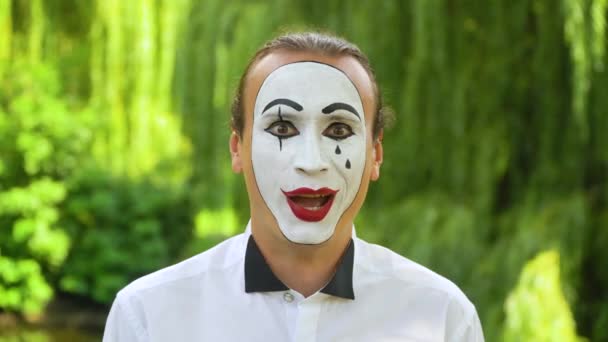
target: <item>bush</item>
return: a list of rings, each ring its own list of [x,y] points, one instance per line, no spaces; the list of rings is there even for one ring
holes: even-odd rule
[[[471,208],[450,198],[446,195],[438,193],[426,193],[410,197],[406,200],[392,207],[377,209],[366,208],[358,233],[364,238],[384,246],[413,260],[432,269],[462,286],[474,278],[471,273],[478,265],[484,246],[484,230],[480,219]],[[458,259],[458,263],[453,262]]]
[[[105,303],[111,301],[116,291],[134,278],[167,265],[175,260],[192,234],[193,224],[188,196],[180,189],[110,175],[92,167],[93,162],[89,155],[96,123],[91,112],[79,110],[77,105],[62,93],[58,76],[51,65],[40,64],[32,65],[17,61],[4,75],[0,88],[0,309],[32,314],[41,312],[57,288]]]
[[[0,256],[0,278],[2,282],[0,285],[0,307],[8,310],[19,311],[27,315],[36,314],[40,311],[42,304],[47,302],[52,297],[53,291],[42,274],[38,263],[34,260],[28,259],[14,260],[10,258]]]
[[[112,176],[105,172],[92,170],[82,173],[70,182],[69,190],[70,195],[62,207],[63,215],[61,221],[73,242],[69,255],[61,271],[59,285],[62,290],[91,298],[102,303],[110,303],[117,291],[135,278],[168,265],[176,260],[187,241],[191,239],[193,228],[189,198],[184,190],[157,185],[146,181],[138,181]]]
[[[53,295],[49,282],[50,276],[58,270],[66,256],[70,243],[68,236],[58,223],[59,213],[56,206],[67,196],[63,179],[73,171],[89,146],[92,122],[86,112],[78,111],[62,97],[58,77],[51,65],[17,62],[0,80],[0,225],[0,309],[22,312],[28,314],[37,314]]]
[[[516,288],[511,293],[507,299],[506,304],[507,317],[505,327],[504,342],[519,341],[531,341],[545,342],[555,341],[572,342],[585,341],[576,335],[576,325],[568,304],[561,289],[559,257],[559,253],[554,250],[541,253],[525,265]]]

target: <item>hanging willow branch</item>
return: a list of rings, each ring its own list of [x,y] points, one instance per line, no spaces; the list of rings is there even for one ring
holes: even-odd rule
[[[591,15],[592,33],[591,46],[595,70],[603,71],[604,65],[604,59],[607,41],[606,32],[606,18],[608,10],[608,0],[593,0],[591,7]]]
[[[169,160],[180,160],[187,164],[188,157],[181,131],[179,117],[174,114],[171,88],[174,73],[177,35],[180,31],[188,1],[166,1],[159,3],[147,0],[137,0],[126,2],[114,0],[98,0],[97,13],[91,32],[91,59],[92,105],[100,110],[108,109],[106,130],[99,135],[94,149],[97,158],[115,173],[138,176],[151,172],[163,162]]]
[[[11,4],[12,0],[0,0],[0,37],[3,37],[0,40],[0,77],[2,76],[3,72],[8,66],[10,59],[11,54],[12,36],[12,25]]]
[[[606,11],[608,7],[608,0],[563,0],[562,3],[565,16],[565,39],[569,46],[574,70],[573,77],[573,113],[584,137],[588,136],[587,105],[593,70],[602,70],[606,41],[605,31],[606,23]]]

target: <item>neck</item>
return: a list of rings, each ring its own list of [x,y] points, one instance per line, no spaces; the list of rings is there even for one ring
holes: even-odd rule
[[[252,220],[252,234],[263,256],[277,278],[290,288],[297,291],[307,297],[322,289],[332,278],[345,250],[348,246],[351,236],[351,230],[352,224],[339,226],[333,236],[324,243],[316,245],[306,245],[290,242],[281,233],[275,234],[270,234],[267,229],[256,229],[261,226]]]

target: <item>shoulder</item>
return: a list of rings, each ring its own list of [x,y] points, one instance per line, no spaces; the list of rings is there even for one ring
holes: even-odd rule
[[[170,317],[182,312],[195,309],[197,301],[206,289],[226,288],[226,284],[234,286],[234,278],[239,276],[239,266],[244,258],[247,234],[241,234],[227,240],[204,252],[181,262],[137,279],[118,292],[115,299],[108,317],[104,334],[104,341],[147,341],[150,329],[158,327],[160,323]]]
[[[477,316],[475,307],[459,287],[451,281],[427,268],[384,247],[366,242],[357,238],[355,251],[356,255],[355,262],[361,272],[365,274],[367,278],[372,279],[379,283],[388,284],[394,289],[405,292],[414,292],[421,295],[437,298],[446,306],[448,315],[453,315],[472,319]]]
[[[118,298],[122,298],[138,296],[152,292],[162,291],[168,288],[181,288],[190,283],[195,283],[207,275],[214,275],[225,272],[239,264],[243,260],[245,248],[246,238],[245,234],[241,234],[228,239],[208,250],[176,264],[162,269],[137,279],[122,289],[117,295]]]

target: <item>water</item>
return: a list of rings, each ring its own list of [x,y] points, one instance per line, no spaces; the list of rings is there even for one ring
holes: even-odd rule
[[[57,329],[52,328],[42,329],[20,328],[14,328],[4,331],[0,331],[0,342],[94,342],[101,341],[102,336],[102,332],[94,332],[75,329],[69,329],[65,328]]]

